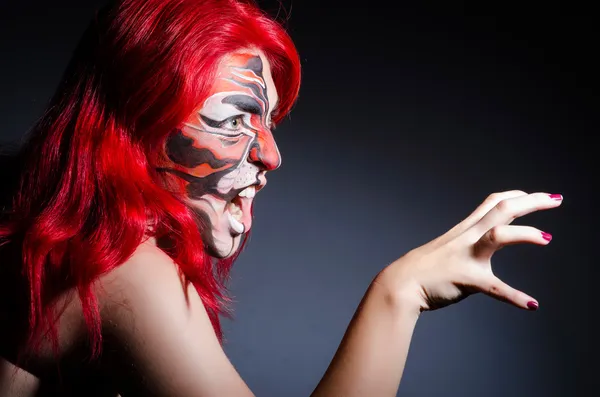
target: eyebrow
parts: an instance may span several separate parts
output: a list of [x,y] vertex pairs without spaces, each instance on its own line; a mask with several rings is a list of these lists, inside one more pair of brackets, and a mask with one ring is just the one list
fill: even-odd
[[245,112],[258,115],[262,115],[263,113],[262,108],[259,102],[255,99],[249,96],[245,95],[232,95],[224,98],[220,101],[224,104],[230,104],[234,106],[239,110]]

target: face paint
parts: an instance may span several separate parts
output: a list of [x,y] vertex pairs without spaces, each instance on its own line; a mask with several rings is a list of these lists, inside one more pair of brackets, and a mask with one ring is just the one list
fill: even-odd
[[160,171],[173,173],[185,181],[187,197],[202,226],[203,240],[210,254],[223,259],[233,254],[239,246],[242,235],[250,230],[252,222],[251,211],[254,196],[266,183],[265,172],[279,167],[281,158],[271,132],[271,116],[277,96],[268,61],[259,53],[244,52],[231,55],[221,65],[217,73],[217,78],[211,92],[199,110],[169,136],[164,147],[170,163]]

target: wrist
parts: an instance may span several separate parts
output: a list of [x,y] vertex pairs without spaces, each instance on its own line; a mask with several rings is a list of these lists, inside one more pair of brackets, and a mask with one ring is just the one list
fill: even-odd
[[371,284],[374,293],[379,294],[383,302],[395,312],[401,312],[413,317],[418,318],[422,310],[420,290],[417,283],[413,280],[399,278],[391,268],[387,267],[378,274],[373,280]]

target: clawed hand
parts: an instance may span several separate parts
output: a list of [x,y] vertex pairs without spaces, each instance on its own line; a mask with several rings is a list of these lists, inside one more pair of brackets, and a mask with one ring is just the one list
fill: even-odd
[[493,274],[491,263],[491,256],[504,246],[521,243],[529,243],[546,246],[551,240],[551,235],[532,226],[509,225],[514,219],[536,211],[554,208],[561,205],[563,197],[559,194],[535,193],[530,194],[520,191],[508,191],[492,194],[468,217],[446,233],[432,241],[411,251],[394,262],[381,272],[376,281],[394,294],[398,301],[408,302],[420,311],[437,309],[459,301],[471,294],[481,292],[500,300],[524,309],[533,310],[538,308],[537,300],[510,286]]

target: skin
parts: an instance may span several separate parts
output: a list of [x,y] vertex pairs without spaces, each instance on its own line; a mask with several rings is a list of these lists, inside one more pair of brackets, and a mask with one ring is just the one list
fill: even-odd
[[[535,300],[528,295],[507,285],[493,274],[491,264],[492,253],[508,245],[526,243],[544,246],[550,242],[543,232],[533,227],[509,225],[514,219],[529,213],[558,207],[563,201],[544,193],[527,194],[518,190],[492,194],[468,217],[445,234],[403,256],[382,270],[372,282],[356,312],[327,371],[313,392],[311,396],[396,396],[415,326],[422,311],[437,309],[462,300],[471,294],[481,292],[525,310],[532,310],[528,305]],[[192,288],[184,287],[170,259],[155,247],[155,241],[149,240],[140,249],[138,254],[106,279],[107,292],[119,299],[106,312],[106,320],[111,326],[111,350],[117,353],[115,373],[122,374],[120,388],[124,396],[128,394],[179,397],[232,395],[245,397],[254,395],[231,364],[217,340],[201,300]]]
[[[313,392],[313,397],[334,396],[396,396],[415,327],[421,312],[441,308],[460,301],[472,294],[481,292],[522,309],[533,310],[538,303],[530,296],[508,285],[494,275],[491,264],[493,254],[505,246],[522,243],[544,246],[550,242],[548,235],[533,227],[510,224],[514,219],[536,211],[552,209],[561,205],[563,197],[540,193],[528,194],[520,190],[492,194],[472,213],[446,233],[404,255],[386,267],[374,278],[353,317],[330,365]],[[101,370],[124,397],[129,395],[183,397],[234,396],[245,397],[254,396],[225,354],[215,334],[202,301],[192,286],[185,284],[171,258],[158,248],[154,239],[149,239],[140,245],[132,257],[122,265],[102,277],[95,285],[103,324],[104,352]],[[230,193],[243,186],[241,174],[235,167],[222,175],[236,175],[227,185],[212,185],[223,188],[223,193],[196,193],[219,205],[207,218],[215,221],[208,237],[228,243],[214,246],[223,255],[235,247],[235,237],[221,230],[222,214]],[[77,300],[66,294],[62,298],[68,307],[59,324],[61,347],[60,358],[68,356],[69,347],[75,346],[85,333]],[[34,359],[29,372],[43,378],[44,371],[35,372],[36,364],[52,362],[48,352]],[[200,198],[191,198],[190,202],[200,211],[208,211]],[[207,180],[206,176],[194,175],[201,180]],[[21,386],[27,387],[26,375]]]
[[[171,173],[184,180],[188,202],[198,216],[202,229],[202,237],[208,251],[213,257],[226,258],[235,253],[239,246],[243,235],[248,232],[252,224],[251,211],[253,198],[236,196],[248,186],[254,186],[257,192],[266,185],[265,172],[277,169],[281,163],[281,157],[271,131],[272,125],[271,118],[278,99],[269,64],[263,54],[258,51],[248,50],[226,58],[219,68],[216,81],[209,96],[198,110],[194,112],[181,128],[176,129],[166,141],[165,152],[171,163],[159,170]],[[239,212],[230,206],[233,201],[241,208],[242,231],[232,228],[228,213]]]

